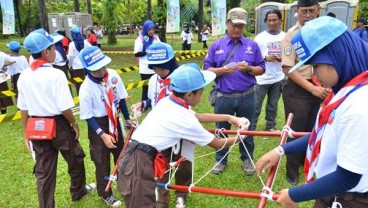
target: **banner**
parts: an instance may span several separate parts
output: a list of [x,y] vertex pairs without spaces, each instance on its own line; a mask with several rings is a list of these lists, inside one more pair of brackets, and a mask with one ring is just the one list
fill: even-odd
[[212,24],[212,36],[222,35],[225,34],[226,28],[226,0],[211,0],[211,4]]
[[180,31],[180,11],[179,0],[167,0],[167,16],[166,31],[167,33],[178,32]]
[[15,32],[15,21],[14,10],[13,1],[11,0],[0,0],[1,7],[3,19],[3,26],[2,31],[3,29],[3,34],[14,34]]

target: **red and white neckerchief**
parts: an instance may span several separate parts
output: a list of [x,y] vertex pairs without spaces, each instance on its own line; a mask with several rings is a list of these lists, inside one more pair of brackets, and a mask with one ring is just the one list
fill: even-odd
[[42,65],[49,64],[47,65],[52,66],[47,60],[41,59],[37,59],[33,61],[30,67],[31,67],[32,71],[33,70],[39,69],[37,68],[44,66]]
[[320,110],[314,127],[309,138],[304,167],[304,173],[307,183],[313,182],[314,178],[314,171],[317,164],[320,151],[320,148],[324,132],[326,125],[332,123],[335,115],[335,111],[344,100],[353,92],[363,86],[368,84],[368,72],[364,72],[351,80],[340,89],[334,97],[338,99],[336,101],[331,103],[332,98],[334,98],[333,91],[329,94],[323,103],[323,106]]
[[189,109],[189,104],[188,106],[187,102],[185,102],[182,98],[178,97],[173,94],[169,97],[170,99],[170,100],[179,105],[187,109]]
[[118,138],[118,113],[117,108],[118,108],[117,104],[114,103],[114,96],[111,84],[109,81],[108,76],[108,72],[106,72],[106,74],[104,77],[102,82],[101,83],[105,90],[107,96],[107,100],[105,96],[104,102],[107,113],[109,122],[109,130],[108,134],[113,137],[114,137],[117,142]]
[[158,81],[160,85],[160,89],[156,100],[156,105],[158,101],[167,96],[168,92],[167,94],[168,90],[170,93],[172,90],[169,86],[171,82],[171,79],[169,78],[165,78],[167,79],[159,79]]

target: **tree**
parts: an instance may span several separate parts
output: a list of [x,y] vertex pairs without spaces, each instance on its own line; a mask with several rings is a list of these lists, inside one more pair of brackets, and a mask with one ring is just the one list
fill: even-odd
[[87,10],[88,14],[92,14],[91,0],[86,0],[87,8]]
[[147,19],[152,20],[152,1],[151,0],[147,0]]
[[105,26],[108,35],[108,39],[107,43],[110,44],[116,44],[117,42],[115,31],[117,27],[119,21],[119,17],[122,15],[119,13],[120,5],[119,7],[120,3],[119,0],[105,0],[103,3],[103,12],[102,21]]
[[79,12],[80,11],[80,7],[79,0],[73,0],[74,4],[74,10],[75,12]]
[[45,29],[47,32],[48,30],[47,14],[46,12],[45,1],[43,0],[38,0],[39,12],[40,27]]
[[21,37],[24,37],[24,32],[21,19],[19,6],[20,8],[19,0],[15,0],[13,1],[14,3],[14,7],[16,12],[16,16],[19,29],[19,30]]
[[204,17],[203,12],[204,4],[203,0],[198,0],[198,29],[199,27],[198,34],[198,42],[202,41],[201,40],[201,35],[200,31],[202,30],[204,22],[204,18],[202,17]]
[[159,37],[162,42],[166,42],[166,31],[165,27],[166,23],[166,1],[162,0],[157,0],[157,4],[155,8],[154,17],[155,21],[159,23],[160,27],[159,33]]

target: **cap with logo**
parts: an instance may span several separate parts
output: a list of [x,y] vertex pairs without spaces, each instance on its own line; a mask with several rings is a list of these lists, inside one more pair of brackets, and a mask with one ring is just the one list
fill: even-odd
[[320,4],[319,3],[319,1],[317,0],[298,0],[297,7],[308,7],[316,5]]
[[19,42],[15,41],[10,41],[7,45],[8,48],[13,51],[19,51],[21,47],[21,44]]
[[146,51],[147,53],[146,55],[147,61],[144,63],[149,64],[161,64],[167,62],[173,58],[174,56],[174,52],[172,46],[166,43],[158,42],[160,43],[154,43],[149,46]]
[[346,31],[347,31],[348,27],[344,23],[337,19],[327,16],[323,16],[307,22],[296,34],[292,39],[291,43],[297,54],[300,60],[289,72],[290,73],[296,70],[316,54],[320,50],[329,44]]
[[248,15],[247,11],[239,7],[231,9],[228,11],[227,20],[231,20],[232,23],[237,24],[247,24],[247,15]]
[[174,91],[183,93],[187,92],[191,92],[199,89],[205,86],[214,80],[216,77],[215,73],[214,73],[210,71],[201,71],[199,65],[194,63],[188,63],[190,64],[185,64],[179,67],[170,75],[172,88]]
[[48,32],[41,28],[42,29],[38,29],[32,32],[25,38],[24,43],[24,47],[28,50],[29,50],[31,54],[35,54],[40,52],[46,49],[50,46],[54,44],[63,39],[63,36],[60,35],[56,36],[51,36]]
[[103,53],[101,49],[96,46],[89,46],[91,47],[87,47],[81,50],[79,54],[79,57],[82,63],[83,67],[90,71],[96,71],[102,68],[107,65],[111,62],[111,58],[110,58]]

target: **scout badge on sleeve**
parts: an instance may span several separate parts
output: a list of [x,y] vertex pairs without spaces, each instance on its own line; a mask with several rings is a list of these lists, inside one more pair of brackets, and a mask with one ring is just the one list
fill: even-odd
[[47,118],[28,118],[28,119],[26,127],[26,139],[33,140],[52,140],[56,135],[56,124],[55,119]]

